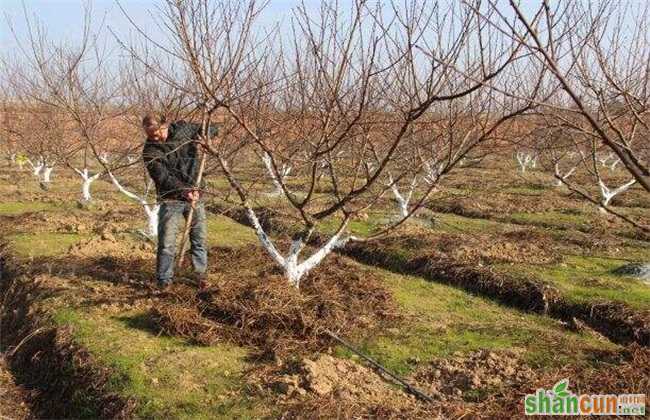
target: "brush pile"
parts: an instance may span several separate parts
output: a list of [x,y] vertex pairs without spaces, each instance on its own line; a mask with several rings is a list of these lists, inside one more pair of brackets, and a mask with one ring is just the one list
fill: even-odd
[[[273,268],[272,263],[260,249],[253,246],[238,250],[213,248],[212,254],[220,254],[214,259],[230,266],[229,275],[218,279],[210,279],[211,287],[194,295],[176,288],[173,295],[177,297],[155,307],[152,314],[155,322],[165,333],[186,337],[195,342],[209,344],[221,338],[259,349],[261,354],[270,357],[303,352],[324,350],[332,344],[329,337],[322,333],[327,329],[348,336],[358,337],[396,323],[399,318],[396,305],[388,291],[377,276],[356,266],[343,257],[332,255],[327,262],[308,275],[303,281],[299,290],[290,286],[285,278]],[[258,263],[260,269],[250,271]]]

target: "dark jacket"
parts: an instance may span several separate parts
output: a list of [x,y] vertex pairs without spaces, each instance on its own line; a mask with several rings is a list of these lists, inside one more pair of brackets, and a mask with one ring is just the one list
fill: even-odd
[[[148,172],[155,184],[159,200],[184,200],[183,193],[190,189],[196,188],[196,182],[199,168],[198,147],[195,141],[200,133],[200,125],[180,121],[169,125],[168,139],[164,142],[155,142],[147,140],[143,148],[143,160]],[[215,135],[217,130],[214,126],[211,130],[211,135]]]

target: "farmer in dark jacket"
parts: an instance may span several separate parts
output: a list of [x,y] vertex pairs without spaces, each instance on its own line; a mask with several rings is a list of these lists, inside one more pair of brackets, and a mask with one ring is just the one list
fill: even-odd
[[176,238],[191,207],[195,207],[190,232],[190,250],[195,276],[199,282],[203,282],[207,266],[207,257],[206,240],[207,234],[205,210],[196,183],[199,167],[197,140],[200,134],[200,126],[182,121],[167,124],[165,120],[152,114],[143,117],[143,128],[147,138],[143,150],[143,160],[149,174],[155,183],[158,199],[161,205],[159,212],[157,260],[156,274],[158,286],[165,289],[173,280],[173,273],[176,250]]

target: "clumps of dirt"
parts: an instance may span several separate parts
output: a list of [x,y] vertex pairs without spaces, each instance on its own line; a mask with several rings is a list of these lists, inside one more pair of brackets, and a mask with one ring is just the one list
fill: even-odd
[[280,361],[280,366],[271,368],[270,372],[263,370],[250,378],[250,388],[263,395],[276,399],[284,414],[284,418],[301,418],[310,412],[310,418],[354,418],[438,418],[438,411],[432,406],[423,402],[393,386],[372,370],[351,360],[336,358],[327,354],[321,354],[312,358],[304,358],[293,363],[284,364]]
[[404,394],[395,389],[391,389],[384,380],[368,368],[349,360],[336,358],[327,354],[320,354],[316,359],[304,358],[287,373],[277,375],[270,378],[270,387],[277,392],[288,398],[297,395],[313,394],[321,397],[335,394],[338,398],[349,400],[363,400],[376,403],[386,399],[397,401],[403,400]]
[[569,390],[577,394],[648,394],[650,390],[650,348],[641,346],[635,343],[618,352],[599,352],[594,355],[593,365],[587,368],[578,364],[567,364],[557,369],[550,369],[538,375],[522,385],[518,390],[502,394],[498,399],[491,399],[481,406],[481,413],[488,418],[511,418],[512,414],[522,412],[522,400],[526,394],[533,393],[538,389],[550,389],[560,380],[569,379]]
[[[226,274],[217,279],[209,278],[210,287],[199,292],[196,298],[187,295],[177,298],[173,304],[183,308],[170,308],[162,307],[154,310],[154,317],[162,331],[176,335],[180,335],[199,342],[210,342],[216,339],[215,335],[258,349],[260,355],[268,358],[290,354],[324,350],[332,344],[330,338],[323,333],[328,329],[334,332],[345,331],[345,336],[363,336],[384,327],[396,324],[400,318],[397,307],[390,292],[384,287],[380,279],[370,271],[362,270],[342,257],[333,255],[302,280],[299,290],[289,285],[285,277],[278,272],[270,258],[259,247],[251,246],[238,249],[212,248],[210,255],[223,266]],[[210,321],[214,329],[203,322],[202,317]],[[257,271],[243,271],[251,267],[258,267]]]
[[458,356],[447,359],[437,359],[419,369],[411,376],[411,380],[434,398],[443,401],[453,400],[473,402],[479,402],[487,395],[495,392],[518,387],[531,381],[536,375],[521,359],[521,353],[513,351],[502,351],[498,352],[483,349],[472,353],[465,357]]

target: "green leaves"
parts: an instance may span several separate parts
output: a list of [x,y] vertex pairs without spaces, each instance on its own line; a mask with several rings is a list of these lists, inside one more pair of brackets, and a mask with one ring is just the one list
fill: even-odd
[[563,379],[554,385],[553,389],[553,393],[558,397],[561,398],[565,398],[569,396],[570,396],[570,392],[567,390],[568,386],[568,379]]

